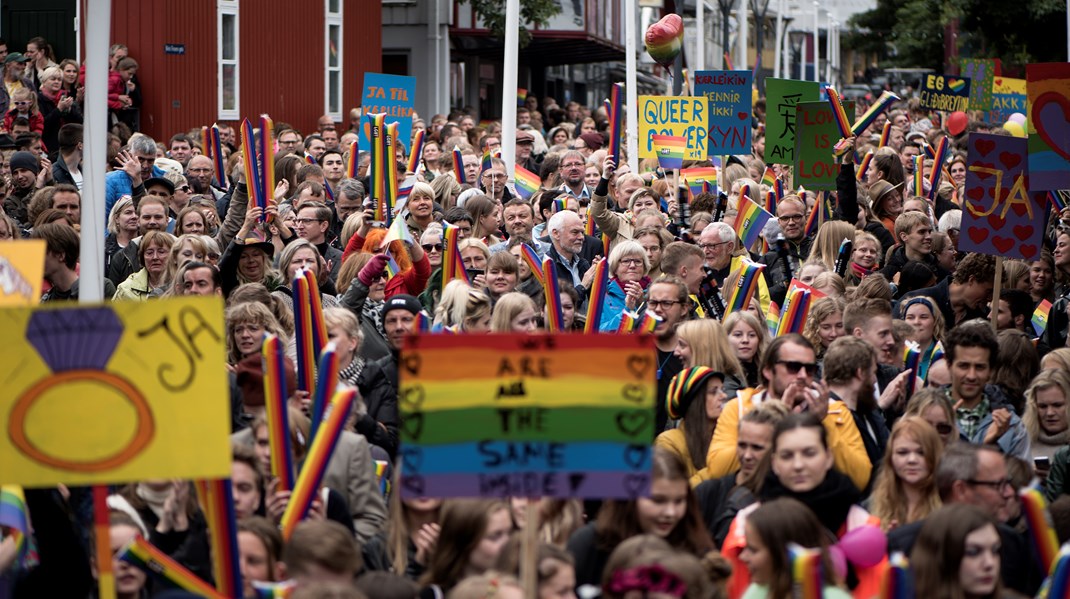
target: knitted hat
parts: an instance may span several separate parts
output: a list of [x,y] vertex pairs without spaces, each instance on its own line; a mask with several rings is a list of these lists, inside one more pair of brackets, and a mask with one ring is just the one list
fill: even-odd
[[389,297],[383,304],[381,316],[384,320],[390,311],[399,309],[407,311],[414,315],[418,314],[423,308],[419,300],[412,295],[400,294]]
[[579,138],[583,140],[588,148],[594,151],[601,149],[605,142],[603,137],[597,133],[588,132],[580,135]]
[[38,158],[28,151],[18,151],[13,154],[9,161],[10,170],[13,172],[18,169],[25,169],[30,171],[37,175],[40,171],[41,167]]
[[683,417],[691,403],[705,388],[706,383],[712,376],[724,380],[723,374],[705,366],[698,366],[682,371],[673,377],[669,384],[666,395],[666,407],[669,417],[675,420]]

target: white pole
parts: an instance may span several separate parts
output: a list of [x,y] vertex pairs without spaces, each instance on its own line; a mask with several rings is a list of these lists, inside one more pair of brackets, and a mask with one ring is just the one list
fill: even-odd
[[638,105],[636,58],[637,47],[636,0],[626,0],[625,7],[626,47],[626,89],[627,99],[626,120],[628,164],[631,172],[638,173],[639,160],[638,155],[637,117]]
[[828,20],[826,46],[826,73],[825,80],[831,84],[832,84],[833,39],[833,23],[831,11],[828,15]]
[[737,52],[738,56],[734,66],[738,70],[748,70],[748,47],[749,43],[748,39],[749,29],[749,4],[748,0],[740,0],[740,6],[737,14],[738,18]]
[[819,71],[820,59],[819,32],[819,2],[815,0],[813,3],[814,10],[813,45],[813,81],[818,82],[820,81],[820,75]]
[[106,104],[107,100],[108,56],[110,34],[111,0],[90,0],[86,14],[86,81],[85,106],[93,108],[85,113],[83,143],[85,149],[83,172],[91,174],[85,180],[82,199],[79,285],[79,301],[83,303],[103,302],[103,278],[103,233],[105,229],[105,188],[103,175],[106,171],[108,137]]
[[705,20],[705,0],[698,0],[696,8],[696,55],[695,66],[696,70],[705,70],[706,47],[705,46],[706,35]]
[[775,34],[774,69],[773,78],[781,78],[781,70],[783,58],[782,47],[784,32],[784,23],[783,16],[785,0],[779,0],[777,8],[777,14]]
[[518,66],[519,12],[519,0],[507,0],[505,24],[505,48],[503,70],[502,137],[501,141],[502,158],[506,165],[508,178],[513,179],[515,156]]

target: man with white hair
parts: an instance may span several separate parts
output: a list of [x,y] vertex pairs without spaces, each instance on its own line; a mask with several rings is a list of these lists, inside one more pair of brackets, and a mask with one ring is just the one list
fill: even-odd
[[[742,267],[744,259],[750,261],[745,252],[735,256],[738,243],[738,237],[734,229],[725,222],[716,222],[708,225],[702,232],[699,238],[699,246],[702,250],[705,260],[705,268],[721,290],[722,296],[728,296],[728,290],[724,288],[726,278]],[[763,315],[767,312],[770,301],[769,290],[763,273],[759,278],[758,295]]]
[[550,234],[551,247],[547,253],[555,265],[557,277],[571,283],[577,290],[582,298],[587,295],[587,290],[593,278],[594,270],[590,262],[581,256],[585,240],[584,227],[578,215],[572,210],[563,210],[554,214],[548,222],[547,229]]

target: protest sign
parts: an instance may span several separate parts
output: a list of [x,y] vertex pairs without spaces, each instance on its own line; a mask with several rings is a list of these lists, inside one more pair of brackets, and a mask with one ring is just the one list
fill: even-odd
[[4,433],[0,435],[0,483],[30,486],[118,483],[156,478],[224,478],[230,476],[230,418],[221,299],[200,297],[137,302],[6,309],[3,345],[0,349],[0,379],[6,381],[0,403]]
[[815,102],[820,99],[817,82],[770,78],[766,79],[767,103],[765,149],[764,157],[766,164],[774,164],[793,165],[795,161],[796,105],[801,102]]
[[[796,119],[794,185],[800,185],[809,190],[835,190],[838,168],[832,149],[841,136],[830,106],[828,102],[803,102],[796,105],[797,114]],[[843,108],[849,114],[854,114],[854,102],[843,102]]]
[[687,140],[687,151],[684,160],[706,160],[708,156],[707,137],[709,129],[709,105],[703,98],[695,97],[639,96],[639,158],[657,158],[653,143],[653,135],[665,135],[683,137]]
[[990,108],[996,116],[993,120],[999,122],[1005,122],[1013,113],[1028,114],[1027,99],[1027,85],[1026,80],[999,76],[993,79],[992,98],[992,104]]
[[[362,123],[369,119],[368,115],[377,114],[386,114],[385,124],[398,123],[398,139],[408,152],[412,131],[412,117],[415,105],[416,77],[370,73],[364,73],[362,100]],[[363,124],[360,128],[359,148],[364,149],[370,147],[370,142],[366,135]]]
[[29,306],[36,305],[40,302],[46,243],[43,239],[32,239],[4,242],[0,242],[0,306]]
[[1014,259],[1036,260],[1040,253],[1046,209],[1046,193],[1029,193],[1027,171],[1027,143],[1025,139],[1000,135],[973,133],[969,139],[965,193],[959,249],[964,252],[974,252]]
[[722,155],[749,154],[751,150],[751,105],[752,71],[697,71],[695,75],[695,95],[706,98],[709,103],[709,150],[711,154]]
[[1031,190],[1057,190],[1070,188],[1070,63],[1027,64],[1026,71],[1028,101],[1030,106],[1028,143],[1029,153],[1029,181]]
[[656,356],[651,338],[646,335],[476,335],[407,337],[399,366],[400,382],[402,494],[406,497],[485,497],[632,498],[649,493],[651,442],[654,418]]
[[969,109],[987,111],[991,109],[992,103],[992,90],[994,78],[1001,74],[1001,64],[1000,59],[968,58],[960,58],[960,72],[962,77],[967,78],[971,81],[969,101]]
[[965,111],[969,108],[971,81],[967,78],[936,74],[925,75],[919,95],[921,106],[935,110],[950,112],[955,111]]

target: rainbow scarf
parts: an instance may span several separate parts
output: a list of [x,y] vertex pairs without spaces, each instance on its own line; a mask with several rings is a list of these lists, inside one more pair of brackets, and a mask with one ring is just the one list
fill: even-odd
[[239,595],[223,595],[166,554],[144,539],[139,536],[122,548],[118,554],[118,558],[135,566],[178,588],[185,590],[191,593],[212,599],[223,599],[227,597],[234,597]]
[[702,193],[711,193],[716,195],[717,191],[717,168],[710,166],[708,167],[695,167],[682,169],[680,173],[682,179],[688,187],[690,200]]
[[196,480],[195,484],[201,508],[206,520],[208,527],[214,579],[219,593],[228,597],[239,597],[243,591],[237,536],[237,530],[232,483],[230,479]]
[[755,292],[758,288],[758,284],[765,265],[756,263],[749,260],[741,260],[739,268],[732,273],[737,276],[735,284],[731,288],[725,308],[725,317],[736,311],[743,311],[747,309]]
[[1047,503],[1042,493],[1036,487],[1028,487],[1021,490],[1019,494],[1022,505],[1022,510],[1028,525],[1030,535],[1044,571],[1051,572],[1056,560],[1059,550],[1058,542],[1047,511]]
[[683,136],[661,135],[656,134],[652,136],[652,145],[660,167],[666,171],[682,168],[684,158],[687,152],[687,139]]
[[743,248],[751,248],[758,239],[767,222],[774,217],[756,203],[741,195],[739,201],[739,207],[736,219],[733,227],[743,242]]
[[787,548],[792,570],[793,588],[793,597],[800,599],[821,599],[823,595],[823,577],[822,554],[821,549],[810,549],[804,548],[792,542]]
[[1047,327],[1048,323],[1048,319],[1052,304],[1049,300],[1045,299],[1039,303],[1034,312],[1031,319],[1032,324],[1036,333],[1037,337],[1041,336]]
[[38,557],[28,510],[26,505],[24,492],[22,487],[17,485],[2,485],[0,489],[0,527],[7,528],[15,541],[16,551],[16,561],[21,569],[30,569],[38,563]]
[[601,260],[596,266],[593,280],[590,289],[590,294],[584,329],[585,334],[597,333],[603,316],[605,302],[606,292],[608,288],[608,260]]
[[271,461],[271,475],[279,480],[279,491],[289,491],[293,489],[295,472],[289,427],[288,403],[284,364],[284,348],[278,337],[270,334],[265,336],[262,348],[265,402],[265,413],[267,422]]
[[420,128],[416,133],[412,141],[412,149],[410,153],[407,165],[407,172],[416,173],[420,165],[426,133],[426,130]]
[[463,165],[463,159],[461,151],[456,145],[452,151],[453,159],[453,173],[458,182],[462,185],[467,184],[467,182]]
[[560,285],[556,273],[556,268],[551,258],[545,257],[541,265],[546,314],[546,330],[551,333],[564,332],[564,320],[560,294]]
[[536,174],[529,171],[520,165],[516,165],[514,173],[515,185],[515,190],[520,197],[525,200],[529,200],[539,189],[541,185],[541,180]]
[[622,83],[614,83],[611,88],[610,98],[606,101],[606,107],[609,124],[608,132],[609,136],[607,151],[607,157],[612,158],[613,162],[619,166],[621,153],[620,148],[623,135],[623,120],[624,116],[623,105],[624,89]]

